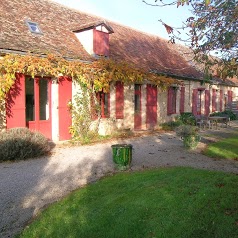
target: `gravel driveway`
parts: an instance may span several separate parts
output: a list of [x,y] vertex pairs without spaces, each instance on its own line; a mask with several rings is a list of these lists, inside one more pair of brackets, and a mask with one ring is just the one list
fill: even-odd
[[[40,209],[49,204],[56,201],[72,191],[86,184],[94,181],[107,174],[115,173],[112,157],[111,145],[118,143],[129,143],[133,145],[133,158],[131,170],[138,170],[146,168],[169,166],[184,166],[212,170],[224,171],[238,174],[238,161],[217,160],[207,157],[199,153],[199,149],[196,151],[188,151],[183,148],[181,140],[176,137],[174,133],[156,133],[152,135],[142,135],[140,137],[85,146],[71,147],[56,146],[53,151],[51,156],[30,160],[11,163],[0,163],[0,238],[11,237],[20,232],[30,219],[38,213]],[[205,144],[201,142],[199,146],[201,149]],[[238,128],[230,128],[231,131],[238,130]]]

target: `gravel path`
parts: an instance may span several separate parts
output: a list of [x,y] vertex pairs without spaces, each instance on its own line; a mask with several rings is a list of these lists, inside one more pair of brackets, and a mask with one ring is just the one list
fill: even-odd
[[[0,163],[0,238],[11,237],[20,232],[30,219],[38,213],[40,209],[49,204],[58,200],[70,192],[86,184],[94,181],[105,175],[110,174],[115,172],[112,158],[111,145],[118,143],[129,143],[133,145],[133,158],[131,170],[140,170],[146,168],[170,166],[182,166],[213,170],[223,171],[238,174],[238,161],[216,160],[205,156],[199,153],[199,149],[196,151],[188,151],[183,148],[181,140],[176,137],[174,133],[155,133],[155,134],[128,139],[86,146],[70,147],[56,146],[51,156],[30,160],[11,163]],[[205,144],[201,142],[199,148],[203,148]],[[231,128],[230,131],[238,130],[238,128]]]

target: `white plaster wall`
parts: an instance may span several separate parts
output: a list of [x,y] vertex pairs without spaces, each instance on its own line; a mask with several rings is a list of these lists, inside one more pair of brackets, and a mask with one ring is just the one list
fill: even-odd
[[167,118],[167,91],[164,90],[164,92],[162,89],[158,88],[158,95],[157,99],[158,97],[157,104],[157,123],[158,125],[165,122]]
[[90,30],[82,31],[84,32],[75,33],[76,36],[80,42],[83,46],[86,51],[91,55],[95,54],[94,53],[93,48],[93,31],[91,28]]
[[52,121],[51,119],[52,127],[52,140],[55,141],[59,141],[59,113],[58,109],[59,103],[58,105],[59,100],[58,87],[58,83],[52,83],[51,86],[51,107]]
[[134,128],[134,85],[129,85],[131,86],[124,86],[124,113],[123,128],[130,128],[132,131]]
[[[111,134],[117,129],[126,129],[130,128],[132,131],[134,128],[134,85],[129,85],[131,86],[124,85],[124,119],[116,119],[115,111],[116,107],[116,99],[115,86],[113,83],[110,88],[110,118],[105,118],[100,120],[99,129],[99,134],[104,135]],[[205,88],[206,90],[210,90],[210,110],[212,113],[212,89],[215,88],[219,90],[218,93],[221,88],[226,95],[228,90],[233,90],[234,94],[234,97],[238,95],[238,88],[233,88],[225,86],[219,86],[206,84],[201,86],[200,82],[188,81],[184,81],[185,91],[185,112],[192,112],[192,97],[193,89],[201,88]],[[176,114],[171,115],[167,115],[167,90],[162,90],[158,87],[157,114],[157,129],[162,123],[175,120],[176,117],[180,115],[179,108],[180,110],[180,99],[181,93],[179,88],[177,92],[177,97]],[[146,85],[142,85],[142,101],[141,99],[142,107],[142,129],[146,129]],[[202,113],[206,112],[205,111],[205,90],[202,91]],[[78,85],[74,84],[73,87],[73,94],[74,96],[76,91],[80,90]]]
[[0,100],[0,131],[6,129],[6,114],[5,101]]
[[96,27],[96,30],[101,31],[103,32],[108,33],[108,32],[107,28],[103,25],[100,25]]

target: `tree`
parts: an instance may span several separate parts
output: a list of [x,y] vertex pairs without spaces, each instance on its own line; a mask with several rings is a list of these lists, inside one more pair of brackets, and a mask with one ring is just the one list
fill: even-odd
[[[170,42],[174,43],[179,39],[187,42],[195,54],[195,60],[205,64],[205,69],[216,69],[216,74],[222,78],[238,76],[238,5],[236,0],[178,0],[172,1],[155,0],[153,4],[147,1],[143,1],[148,5],[161,7],[175,5],[178,7],[183,6],[189,6],[192,14],[180,28],[175,28],[166,24],[161,20],[160,20],[165,27],[170,37]],[[189,39],[181,39],[180,33],[181,29],[188,29]]]

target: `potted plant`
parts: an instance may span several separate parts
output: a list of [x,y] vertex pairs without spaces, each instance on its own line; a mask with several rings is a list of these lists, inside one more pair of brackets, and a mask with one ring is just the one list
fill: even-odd
[[176,130],[176,134],[181,137],[181,138],[183,141],[184,147],[192,149],[196,148],[201,138],[199,134],[198,133],[198,128],[194,126],[188,125],[180,125]]
[[132,149],[134,147],[130,144],[116,144],[111,146],[112,147],[113,161],[118,169],[121,170],[125,170],[129,168],[132,160]]

